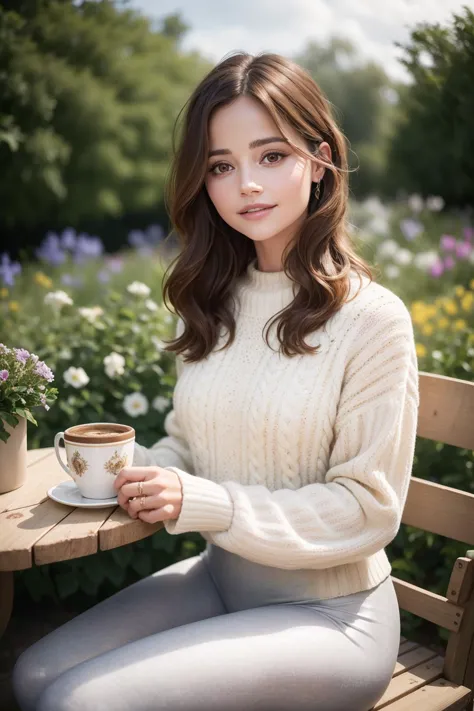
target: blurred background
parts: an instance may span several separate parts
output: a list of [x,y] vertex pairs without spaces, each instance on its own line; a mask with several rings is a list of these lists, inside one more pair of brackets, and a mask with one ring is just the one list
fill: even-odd
[[[28,447],[48,447],[64,422],[123,421],[136,427],[138,441],[150,445],[164,434],[163,421],[172,404],[175,371],[172,359],[162,349],[164,339],[174,336],[174,316],[162,305],[162,274],[176,248],[162,198],[172,152],[172,129],[178,113],[199,80],[230,51],[277,51],[305,66],[327,94],[350,145],[350,229],[357,248],[377,269],[378,280],[403,298],[413,316],[420,369],[472,381],[474,362],[474,91],[474,2],[447,0],[331,0],[241,0],[237,3],[203,0],[0,0],[0,342],[34,351],[53,369],[60,398],[49,411],[37,412],[38,428],[28,426]],[[159,534],[129,547],[18,573],[17,588],[32,599],[88,604],[180,557],[196,554],[203,547],[200,535],[172,537]],[[405,526],[389,551],[395,574],[444,595],[453,561],[465,548]],[[414,475],[474,492],[474,453],[422,440],[417,444]],[[125,366],[113,373],[104,368],[104,358],[112,352],[124,356]],[[419,627],[419,620],[403,617],[407,636]]]

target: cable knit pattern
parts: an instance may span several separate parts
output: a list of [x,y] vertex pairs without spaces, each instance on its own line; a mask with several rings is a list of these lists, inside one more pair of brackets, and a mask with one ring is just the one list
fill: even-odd
[[[229,349],[212,353],[200,363],[185,363],[178,357],[173,406],[165,421],[166,436],[149,449],[137,445],[134,464],[157,464],[177,472],[183,486],[183,503],[179,519],[164,522],[168,534],[199,531],[206,541],[258,564],[296,571],[302,569],[314,570],[316,592],[321,599],[345,595],[375,586],[392,572],[384,549],[397,534],[407,494],[413,462],[419,402],[418,375],[413,328],[409,312],[399,297],[383,286],[364,279],[361,291],[358,276],[351,274],[351,296],[359,291],[355,299],[347,302],[323,327],[306,338],[309,344],[321,346],[317,353],[288,358],[279,353],[275,327],[270,332],[270,349],[264,341],[264,327],[270,319],[293,300],[296,286],[283,272],[260,272],[254,259],[236,288],[236,339]],[[218,348],[226,341],[220,334]],[[177,334],[184,326],[178,320]]]

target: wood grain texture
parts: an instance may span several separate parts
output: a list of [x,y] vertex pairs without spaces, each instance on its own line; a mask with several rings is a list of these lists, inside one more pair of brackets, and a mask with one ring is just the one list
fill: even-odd
[[0,555],[0,570],[7,571],[24,569],[32,566],[32,551],[34,544],[38,541],[59,522],[71,514],[71,510],[67,507],[48,499],[40,504],[0,514],[0,538],[1,542]]
[[103,525],[99,531],[99,546],[100,550],[107,550],[140,540],[149,536],[165,526],[162,522],[151,524],[144,522],[139,519],[131,519],[127,513],[121,508],[117,507],[112,514]]

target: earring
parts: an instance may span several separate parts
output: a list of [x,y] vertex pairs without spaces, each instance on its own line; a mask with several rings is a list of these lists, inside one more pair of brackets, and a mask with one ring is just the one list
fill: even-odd
[[316,187],[314,191],[314,195],[317,201],[319,199],[320,193],[320,182],[322,181],[320,181],[316,183]]

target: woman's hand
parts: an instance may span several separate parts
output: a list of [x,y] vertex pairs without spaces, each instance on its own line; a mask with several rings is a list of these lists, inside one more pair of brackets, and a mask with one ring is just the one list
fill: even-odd
[[177,519],[180,513],[182,504],[182,488],[180,479],[175,472],[156,466],[146,467],[127,467],[121,470],[115,481],[114,485],[117,491],[118,504],[134,519],[139,518],[146,522],[153,523],[166,520]]

